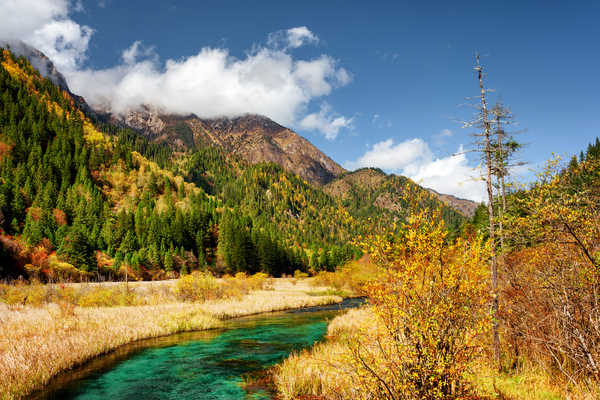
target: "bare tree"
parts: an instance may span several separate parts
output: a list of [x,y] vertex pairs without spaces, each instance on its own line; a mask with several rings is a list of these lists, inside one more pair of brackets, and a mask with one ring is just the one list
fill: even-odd
[[493,170],[496,180],[496,186],[498,199],[497,216],[498,237],[500,244],[500,249],[503,254],[505,249],[504,242],[504,238],[503,219],[506,213],[507,208],[506,195],[506,185],[505,178],[509,175],[509,171],[512,167],[524,165],[526,163],[514,161],[516,152],[523,146],[515,140],[513,135],[522,132],[518,131],[509,132],[508,127],[515,124],[514,117],[509,107],[498,101],[491,111],[493,118],[493,134],[497,140],[492,145],[494,148],[492,160],[493,164]]
[[476,52],[475,57],[476,64],[474,68],[477,74],[480,92],[477,98],[478,105],[476,105],[477,112],[472,120],[462,123],[464,128],[475,128],[478,130],[473,134],[476,138],[474,151],[480,153],[485,170],[482,177],[486,184],[488,199],[489,231],[489,238],[491,245],[490,259],[492,299],[492,312],[493,316],[492,323],[494,358],[498,366],[500,365],[500,346],[498,320],[498,311],[499,307],[498,292],[498,277],[497,250],[495,226],[494,193],[494,179],[497,175],[497,170],[494,158],[495,146],[492,142],[494,133],[490,119],[486,94],[490,91],[484,86],[484,69],[481,64],[479,54]]
[[493,156],[493,149],[491,141],[492,133],[489,119],[487,102],[486,97],[486,89],[484,85],[484,75],[483,68],[480,62],[480,58],[477,52],[475,56],[476,62],[475,71],[477,72],[480,90],[481,116],[481,121],[482,131],[479,135],[483,138],[480,148],[484,156],[486,167],[486,175],[485,179],[486,183],[488,198],[489,232],[491,247],[491,262],[492,306],[493,320],[492,325],[494,348],[494,359],[499,366],[500,360],[500,347],[498,321],[498,311],[499,307],[498,294],[498,273],[496,251],[495,223],[493,202],[494,198],[492,180],[494,173]]

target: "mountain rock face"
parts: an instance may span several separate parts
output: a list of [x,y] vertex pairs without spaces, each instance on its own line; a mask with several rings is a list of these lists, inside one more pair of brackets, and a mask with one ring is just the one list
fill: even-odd
[[209,145],[218,147],[235,154],[253,164],[264,161],[277,163],[286,170],[294,173],[309,182],[320,186],[326,184],[345,172],[343,168],[324,154],[307,140],[290,130],[263,116],[250,114],[232,118],[201,119],[194,115],[182,116],[162,113],[150,107],[142,107],[123,116],[110,115],[110,120],[129,126],[157,143],[166,143],[180,150],[188,149],[196,145]]
[[48,79],[57,86],[64,90],[70,91],[69,90],[66,80],[62,74],[58,71],[50,59],[40,51],[33,47],[21,41],[12,40],[8,41],[4,41],[0,40],[0,47],[8,48],[17,56],[23,56],[30,62],[33,67],[39,71],[40,75]]
[[445,194],[441,194],[432,189],[428,188],[428,190],[439,198],[442,202],[451,207],[455,209],[465,216],[472,218],[474,215],[479,203],[470,200],[459,198],[453,195]]

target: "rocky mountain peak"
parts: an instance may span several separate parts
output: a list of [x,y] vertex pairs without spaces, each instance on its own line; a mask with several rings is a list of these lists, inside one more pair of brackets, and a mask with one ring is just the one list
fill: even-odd
[[157,143],[165,143],[180,150],[187,150],[199,145],[208,145],[221,148],[228,152],[236,154],[252,164],[265,161],[277,163],[289,172],[293,172],[313,184],[324,185],[343,173],[344,169],[324,154],[307,140],[291,130],[262,115],[249,114],[233,117],[222,117],[207,119],[200,118],[195,115],[179,115],[166,113],[154,107],[146,105],[122,115],[108,114],[110,121],[129,126]]

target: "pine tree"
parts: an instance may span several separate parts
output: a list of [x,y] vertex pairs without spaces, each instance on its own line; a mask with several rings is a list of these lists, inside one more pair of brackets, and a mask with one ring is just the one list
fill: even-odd
[[79,226],[74,226],[64,239],[59,249],[58,254],[62,256],[72,264],[83,271],[94,272],[97,270],[97,264],[93,248],[86,235]]

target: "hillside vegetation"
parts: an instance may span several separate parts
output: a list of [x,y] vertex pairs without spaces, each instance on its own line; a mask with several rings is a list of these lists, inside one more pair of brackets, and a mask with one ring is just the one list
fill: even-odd
[[[1,277],[26,276],[43,280],[154,279],[177,276],[195,269],[208,268],[218,273],[265,272],[273,275],[290,274],[296,270],[307,271],[331,270],[360,255],[358,248],[350,243],[353,237],[406,218],[400,201],[395,196],[407,185],[425,191],[405,178],[389,186],[381,202],[380,189],[372,186],[367,205],[357,205],[329,194],[273,163],[250,164],[240,157],[204,143],[197,143],[190,149],[183,151],[154,142],[126,127],[113,125],[83,111],[78,100],[43,77],[23,58],[16,58],[9,50],[3,50],[0,65],[0,195],[2,258]],[[446,217],[457,230],[462,218],[459,214],[445,206]],[[427,202],[434,204],[440,203],[433,195]]]

